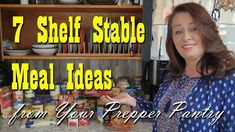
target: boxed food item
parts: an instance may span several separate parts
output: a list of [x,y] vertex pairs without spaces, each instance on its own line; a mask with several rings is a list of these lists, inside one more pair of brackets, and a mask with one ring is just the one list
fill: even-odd
[[104,91],[92,89],[93,90],[84,90],[84,95],[88,97],[99,97],[103,95],[107,95],[112,96],[112,94],[111,90],[109,91]]

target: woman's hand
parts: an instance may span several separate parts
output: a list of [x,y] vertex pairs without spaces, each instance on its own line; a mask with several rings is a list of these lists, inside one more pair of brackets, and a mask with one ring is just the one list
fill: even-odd
[[136,99],[130,96],[129,94],[123,92],[121,93],[117,96],[113,98],[107,95],[101,96],[100,99],[106,103],[113,102],[117,102],[121,104],[124,104],[129,105],[133,107],[136,107]]

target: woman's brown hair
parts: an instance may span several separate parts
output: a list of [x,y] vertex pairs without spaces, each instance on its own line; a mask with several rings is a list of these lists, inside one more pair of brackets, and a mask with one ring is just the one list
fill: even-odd
[[172,36],[172,21],[175,15],[178,13],[186,12],[190,14],[196,24],[199,33],[202,39],[202,42],[205,49],[205,53],[197,64],[197,69],[198,71],[201,75],[203,77],[207,76],[209,73],[215,77],[223,77],[227,75],[228,75],[229,71],[233,69],[235,69],[235,56],[233,52],[228,50],[222,41],[218,33],[217,27],[215,23],[207,12],[201,5],[194,3],[186,3],[179,5],[174,8],[172,14],[170,14],[167,18],[168,26],[168,30],[166,44],[166,49],[170,60],[168,66],[172,79],[174,79],[178,77],[183,74],[186,65],[184,59],[183,59],[175,48]]

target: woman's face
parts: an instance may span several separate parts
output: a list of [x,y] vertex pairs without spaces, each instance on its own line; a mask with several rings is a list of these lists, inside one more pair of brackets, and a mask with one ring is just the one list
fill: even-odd
[[174,44],[176,48],[180,55],[184,58],[186,62],[189,61],[199,61],[203,54],[204,54],[204,50],[201,37],[199,34],[198,30],[190,14],[186,12],[182,12],[175,15],[172,22],[172,35]]

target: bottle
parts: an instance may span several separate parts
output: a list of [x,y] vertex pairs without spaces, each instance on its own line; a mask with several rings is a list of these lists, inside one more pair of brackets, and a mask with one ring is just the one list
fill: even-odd
[[129,81],[128,83],[128,78],[126,77],[120,77],[118,78],[117,87],[119,87],[121,91],[125,91],[126,88],[130,86]]
[[132,84],[133,86],[136,90],[136,96],[143,97],[144,97],[144,92],[142,88],[142,78],[137,76],[138,77],[134,77],[133,80]]
[[132,5],[132,1],[130,0],[122,0],[122,5]]
[[24,5],[29,4],[29,0],[20,0],[21,5],[22,4],[26,4]]

